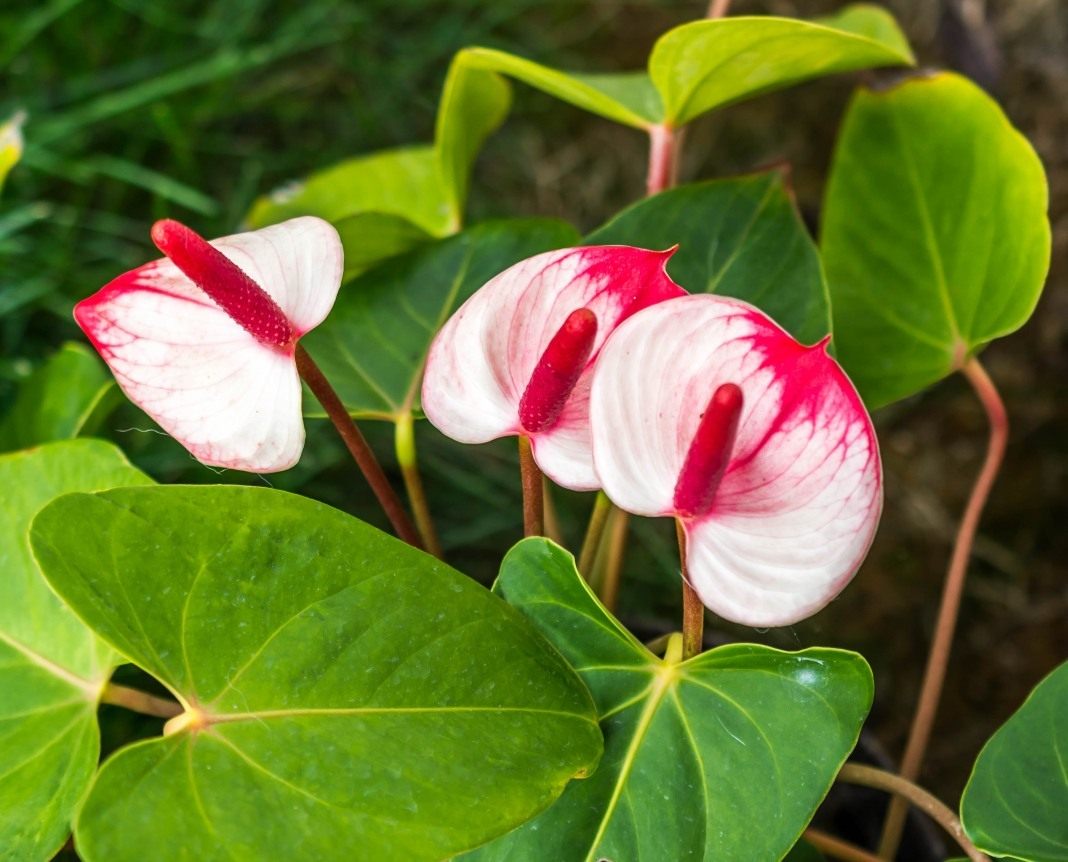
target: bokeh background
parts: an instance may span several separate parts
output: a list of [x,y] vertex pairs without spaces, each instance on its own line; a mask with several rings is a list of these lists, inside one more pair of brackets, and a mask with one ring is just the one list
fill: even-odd
[[[350,155],[431,138],[436,104],[450,56],[461,47],[482,43],[572,70],[611,71],[640,67],[659,32],[704,14],[704,3],[641,0],[513,0],[509,2],[390,0],[6,0],[0,11],[0,117],[25,109],[27,152],[0,195],[0,410],[23,378],[64,340],[81,337],[71,321],[70,306],[115,275],[155,256],[147,237],[152,220],[173,215],[210,236],[234,231],[256,196]],[[1068,651],[1068,292],[1068,3],[1054,0],[888,0],[923,65],[957,68],[987,88],[1035,145],[1050,175],[1053,263],[1045,295],[1027,327],[987,349],[983,359],[1007,400],[1012,422],[1011,445],[977,542],[946,691],[923,781],[955,805],[980,745]],[[819,643],[859,649],[876,670],[877,698],[869,728],[873,743],[895,758],[903,747],[955,526],[984,450],[987,432],[980,407],[963,380],[953,379],[877,415],[886,470],[886,509],[879,537],[864,569],[839,600],[804,625],[765,632],[729,628],[716,635],[754,639],[789,648]],[[644,137],[517,85],[515,105],[505,127],[488,142],[475,170],[469,216],[553,215],[589,230],[643,193],[646,150]],[[680,180],[724,176],[787,160],[801,210],[817,233],[822,192],[836,129],[857,76],[840,76],[736,106],[698,121],[688,132]],[[510,449],[459,451],[425,427],[420,433],[426,471],[454,564],[485,580],[519,529]],[[677,577],[670,541],[656,525],[646,525],[629,553],[621,605],[624,619],[649,635],[674,627]],[[329,434],[315,426],[301,467],[274,482],[361,513],[363,490]],[[220,481],[164,438],[133,410],[124,407],[102,429],[160,480]],[[842,6],[835,1],[734,0],[732,14],[763,13],[812,17]],[[561,497],[562,512],[582,515],[589,499]],[[372,434],[388,462],[388,437]],[[221,481],[252,481],[229,473]]]

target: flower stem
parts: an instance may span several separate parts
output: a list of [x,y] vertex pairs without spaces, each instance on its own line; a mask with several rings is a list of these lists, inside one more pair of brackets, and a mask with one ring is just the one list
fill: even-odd
[[100,697],[100,702],[124,707],[129,710],[152,716],[169,719],[182,713],[184,708],[175,701],[155,696],[139,690],[108,682]]
[[842,767],[838,776],[840,780],[889,792],[920,809],[945,829],[955,840],[972,862],[990,862],[989,858],[976,847],[967,836],[959,819],[952,810],[928,791],[902,776],[864,765],[848,763]]
[[725,17],[729,10],[732,0],[710,0],[707,12],[706,17],[710,19]]
[[681,523],[676,519],[676,531],[678,542],[682,580],[683,600],[683,648],[684,660],[700,654],[703,650],[704,606],[690,583],[686,561],[686,535]]
[[811,827],[805,830],[803,837],[807,842],[827,856],[847,862],[881,862],[878,856],[839,838]]
[[422,548],[422,543],[414,526],[362,433],[345,408],[339,397],[310,355],[298,344],[295,351],[295,356],[298,372],[322,406],[363,474],[399,537],[415,547]]
[[597,491],[594,503],[578,560],[578,568],[581,575],[589,582],[591,576],[597,551],[600,546],[606,523],[614,506],[603,491]]
[[[958,616],[969,559],[980,518],[1003,459],[1008,437],[1008,420],[1006,410],[995,385],[977,359],[972,357],[960,369],[973,387],[987,414],[990,428],[988,447],[983,465],[974,485],[959,527],[944,584],[940,607],[917,706],[900,768],[901,777],[913,782],[919,775],[939,703]],[[899,844],[908,808],[900,799],[891,801],[880,842],[879,855],[884,859],[893,859]]]
[[607,610],[614,611],[617,603],[629,526],[629,514],[621,509],[615,507],[606,539],[604,555],[604,569],[599,596]]
[[534,459],[530,439],[524,435],[519,435],[518,440],[519,460],[522,486],[523,504],[524,536],[544,536],[544,510],[542,474]]
[[443,552],[428,505],[421,475],[418,467],[413,414],[409,411],[397,417],[395,427],[395,451],[409,501],[423,546],[436,557],[443,560]]

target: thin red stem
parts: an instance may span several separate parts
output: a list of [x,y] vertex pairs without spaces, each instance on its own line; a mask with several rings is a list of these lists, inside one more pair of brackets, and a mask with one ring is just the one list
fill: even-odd
[[[958,530],[943,589],[942,597],[918,702],[900,769],[901,777],[913,782],[919,776],[943,687],[961,601],[968,563],[981,515],[1001,465],[1007,444],[1009,428],[1006,410],[995,385],[977,359],[972,357],[960,369],[973,387],[987,413],[990,429],[989,441],[985,460],[973,488]],[[883,859],[893,859],[899,846],[907,809],[901,800],[895,799],[889,808],[878,852]]]
[[337,394],[315,362],[299,343],[294,351],[298,372],[322,406],[360,469],[398,536],[410,545],[421,549],[423,546],[417,531],[369,445]]
[[704,606],[690,583],[686,560],[686,535],[681,522],[676,519],[676,531],[678,543],[682,578],[683,612],[683,660],[689,659],[703,652]]
[[732,0],[710,0],[707,12],[706,17],[710,19],[725,17],[728,13]]
[[530,439],[524,435],[519,435],[518,440],[519,460],[522,486],[523,504],[524,536],[544,536],[544,508],[542,474],[534,459]]

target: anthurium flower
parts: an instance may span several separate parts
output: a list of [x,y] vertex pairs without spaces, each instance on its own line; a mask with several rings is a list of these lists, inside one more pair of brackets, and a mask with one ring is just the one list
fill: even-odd
[[673,250],[659,252],[624,246],[599,246],[559,250],[530,257],[499,274],[468,299],[439,332],[429,351],[422,393],[422,407],[429,420],[447,436],[464,443],[481,443],[509,435],[528,436],[539,468],[558,484],[577,490],[591,490],[600,487],[593,467],[588,424],[589,387],[595,361],[606,339],[621,322],[645,307],[686,294],[664,271]]
[[619,507],[642,516],[675,516],[685,532],[685,572],[702,603],[725,618],[754,626],[786,625],[812,614],[838,594],[858,568],[872,540],[881,510],[881,468],[875,434],[869,417],[852,384],[826,351],[827,339],[811,347],[798,343],[762,312],[743,302],[709,295],[679,298],[644,310],[623,324],[606,344],[594,375],[590,407],[594,460],[605,493]]
[[334,303],[342,276],[343,252],[337,232],[328,222],[304,216],[253,232],[221,238],[209,243],[188,228],[167,219],[152,228],[152,239],[167,257],[123,274],[75,307],[75,318],[111,369],[125,394],[204,464],[262,473],[287,469],[298,461],[304,443],[300,382],[294,357],[298,339],[324,319]]

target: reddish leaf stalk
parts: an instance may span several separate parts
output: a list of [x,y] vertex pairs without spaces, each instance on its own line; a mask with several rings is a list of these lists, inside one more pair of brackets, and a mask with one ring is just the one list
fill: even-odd
[[[958,530],[943,589],[940,607],[917,706],[900,769],[901,778],[914,782],[920,773],[942,691],[961,601],[968,563],[981,515],[1001,465],[1006,448],[1009,430],[1007,412],[995,385],[977,359],[973,356],[959,369],[972,385],[987,414],[990,428],[990,435],[985,460],[974,485]],[[894,798],[889,808],[879,848],[879,855],[884,859],[893,859],[899,845],[907,810],[905,802]]]
[[647,195],[651,196],[672,187],[676,180],[676,137],[674,128],[666,125],[654,125],[649,128],[650,145],[647,178]]
[[339,397],[315,362],[299,343],[294,350],[298,372],[324,409],[371,488],[398,536],[413,547],[423,549],[419,535],[362,433],[345,408]]
[[530,439],[524,435],[518,435],[518,445],[523,501],[524,537],[544,536],[544,508],[542,474],[534,459]]
[[842,862],[881,862],[878,856],[839,838],[810,827],[806,829],[803,836],[806,841],[819,850],[827,857],[842,860]]

